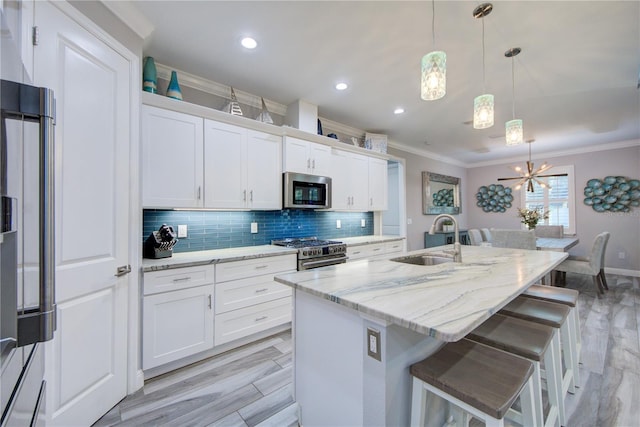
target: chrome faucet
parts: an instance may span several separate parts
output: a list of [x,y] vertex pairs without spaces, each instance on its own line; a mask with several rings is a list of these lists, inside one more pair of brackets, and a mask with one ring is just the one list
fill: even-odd
[[461,247],[459,239],[459,229],[458,224],[456,220],[452,215],[446,214],[439,214],[434,220],[429,232],[430,235],[434,235],[436,226],[439,220],[445,218],[449,218],[454,224],[454,247],[453,251],[445,250],[445,253],[452,254],[453,256],[453,261],[460,263],[462,262]]

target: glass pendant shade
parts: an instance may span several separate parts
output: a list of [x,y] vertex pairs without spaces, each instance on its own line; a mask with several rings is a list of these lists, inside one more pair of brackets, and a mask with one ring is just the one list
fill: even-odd
[[436,100],[442,98],[446,93],[446,53],[442,51],[434,51],[429,53],[422,58],[421,74],[421,98],[424,100]]
[[484,129],[493,126],[494,122],[494,96],[490,94],[485,94],[479,96],[474,99],[473,127],[476,129]]
[[515,119],[507,122],[505,124],[506,145],[511,146],[520,144],[524,142],[523,131],[523,121],[519,119]]

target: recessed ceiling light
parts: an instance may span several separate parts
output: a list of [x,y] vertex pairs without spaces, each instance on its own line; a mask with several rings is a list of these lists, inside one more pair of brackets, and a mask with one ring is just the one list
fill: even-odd
[[404,108],[399,107],[394,110],[394,114],[399,115],[397,114],[401,114],[405,112]]
[[242,46],[248,49],[253,49],[257,47],[257,43],[256,40],[250,37],[246,37],[241,40],[241,42]]
[[335,86],[336,89],[341,91],[347,89],[348,87],[348,85],[346,83],[342,82],[338,83]]

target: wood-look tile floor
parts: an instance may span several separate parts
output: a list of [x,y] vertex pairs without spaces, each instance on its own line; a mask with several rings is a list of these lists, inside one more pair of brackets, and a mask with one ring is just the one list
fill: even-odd
[[[143,389],[127,397],[97,422],[96,426],[296,426],[298,418],[298,407],[291,395],[292,368],[290,331],[274,336],[152,379],[146,382]],[[640,427],[640,278],[607,275],[610,290],[599,298],[590,277],[568,274],[566,287],[580,290],[580,313],[583,344],[581,359],[581,384],[575,395],[567,395],[566,402],[568,427]]]

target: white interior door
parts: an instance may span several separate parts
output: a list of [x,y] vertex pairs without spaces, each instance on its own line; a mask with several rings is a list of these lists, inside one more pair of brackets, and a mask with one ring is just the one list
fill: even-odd
[[129,212],[130,77],[129,62],[103,41],[66,14],[75,12],[68,6],[36,1],[35,20],[40,32],[39,45],[34,48],[34,84],[54,89],[57,107],[55,182],[57,331],[53,340],[46,345],[47,425],[90,425],[126,395],[127,375],[127,294],[128,276],[115,277],[116,267],[128,264]]

